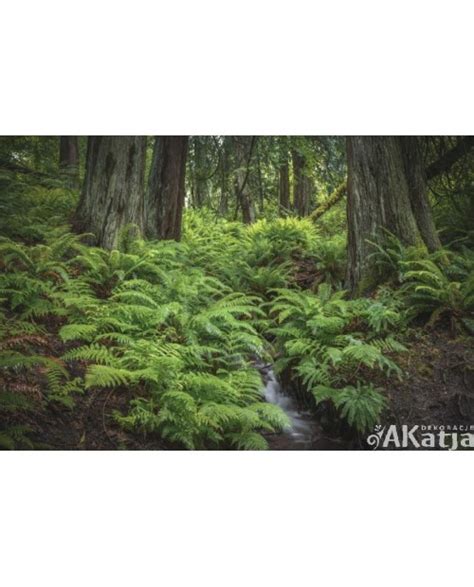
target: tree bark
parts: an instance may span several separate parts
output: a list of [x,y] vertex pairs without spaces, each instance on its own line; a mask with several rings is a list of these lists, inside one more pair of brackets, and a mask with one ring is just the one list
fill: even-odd
[[220,165],[220,189],[219,212],[222,216],[226,216],[228,212],[228,203],[229,181],[229,151],[232,145],[228,137],[223,137]]
[[275,139],[277,143],[278,155],[278,186],[279,208],[280,215],[287,215],[290,210],[290,188],[289,165],[289,152],[288,137],[276,137]]
[[348,166],[348,194],[347,205],[348,227],[348,250],[347,285],[353,294],[363,294],[377,286],[377,273],[374,259],[368,256],[373,252],[373,248],[368,241],[380,242],[383,237],[383,229],[388,230],[407,245],[414,245],[421,242],[421,238],[410,202],[410,192],[405,170],[401,144],[397,137],[348,137],[347,142]]
[[279,172],[279,206],[281,214],[287,214],[290,206],[290,196],[289,173],[289,169],[288,160],[280,163]]
[[60,136],[59,157],[59,164],[60,172],[69,187],[76,188],[79,186],[79,142],[77,136]]
[[428,199],[427,190],[427,182],[423,159],[418,137],[414,136],[409,136],[405,137],[399,137],[405,169],[411,205],[420,233],[429,251],[432,252],[441,248],[441,243],[438,236],[432,215],[431,207]]
[[204,177],[205,157],[204,146],[202,143],[202,137],[196,136],[191,139],[193,157],[192,158],[192,169],[193,173],[192,177],[193,199],[193,206],[197,208],[201,208],[207,199],[207,189],[206,180]]
[[245,224],[249,224],[255,221],[255,210],[249,187],[249,181],[250,168],[255,141],[255,137],[245,136],[233,137],[233,143],[237,166],[235,181],[235,186],[237,202],[242,211],[242,219]]
[[308,215],[310,210],[310,205],[312,190],[312,183],[310,178],[307,173],[306,166],[306,161],[303,155],[296,150],[292,150],[293,174],[294,178],[293,201],[294,210],[300,218]]
[[93,233],[93,244],[109,249],[116,248],[121,230],[130,225],[135,225],[140,233],[143,228],[143,211],[144,195],[143,191],[146,137],[130,136],[89,137],[87,151],[86,174],[83,188],[75,219],[75,224],[77,231]]
[[182,217],[185,200],[185,182],[186,162],[188,147],[188,136],[164,136],[156,137],[146,199],[145,216],[146,236],[151,239],[180,240],[181,236]]
[[256,143],[257,173],[258,171],[258,184],[260,200],[260,210],[259,210],[262,215],[264,214],[265,199],[265,195],[264,191],[262,174],[261,161],[258,140]]

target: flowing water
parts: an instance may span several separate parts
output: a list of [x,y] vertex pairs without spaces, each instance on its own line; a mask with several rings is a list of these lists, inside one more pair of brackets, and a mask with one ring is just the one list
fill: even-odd
[[334,450],[346,448],[342,442],[326,436],[321,426],[310,411],[301,407],[295,399],[284,392],[273,371],[271,365],[256,365],[263,376],[265,386],[264,393],[266,401],[272,404],[277,405],[286,413],[290,420],[292,426],[278,434],[272,434],[267,437],[270,449],[275,450]]

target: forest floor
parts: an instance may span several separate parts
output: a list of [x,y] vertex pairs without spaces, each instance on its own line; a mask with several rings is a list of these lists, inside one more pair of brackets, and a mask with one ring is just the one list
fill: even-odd
[[449,425],[474,424],[474,342],[472,338],[453,338],[446,330],[438,330],[429,332],[414,330],[411,341],[407,344],[409,352],[402,354],[398,361],[400,366],[406,374],[402,381],[394,381],[392,385],[385,390],[390,401],[391,421],[398,424],[417,425]]
[[[455,425],[474,423],[474,340],[466,338],[454,338],[445,330],[427,331],[414,329],[409,340],[405,342],[409,351],[399,356],[399,363],[405,375],[401,381],[397,379],[374,381],[387,395],[390,405],[381,424],[395,423],[399,425]],[[46,403],[33,412],[17,414],[11,424],[19,424],[29,427],[31,431],[30,437],[37,448],[56,450],[171,450],[181,448],[154,436],[147,437],[125,431],[115,422],[113,415],[115,411],[125,413],[131,397],[131,391],[124,387],[107,390],[101,389],[75,396],[73,409],[52,402]],[[268,435],[269,448],[273,450],[341,450],[365,448],[358,441],[341,439],[327,434],[317,420],[312,422],[314,433],[310,444],[299,446],[283,433]]]

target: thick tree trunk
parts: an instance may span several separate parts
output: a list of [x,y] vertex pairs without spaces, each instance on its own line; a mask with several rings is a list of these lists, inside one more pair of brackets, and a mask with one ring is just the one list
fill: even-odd
[[188,146],[188,136],[164,136],[156,137],[146,199],[145,215],[146,237],[154,239],[180,240],[181,236],[182,217],[185,200],[185,182],[186,162]]
[[292,152],[293,174],[294,179],[293,198],[293,203],[294,209],[298,216],[303,217],[307,216],[309,214],[312,191],[312,183],[307,173],[306,166],[306,162],[304,156],[294,149]]
[[441,243],[437,234],[427,193],[427,183],[425,170],[418,137],[414,136],[409,136],[405,137],[399,137],[403,156],[411,206],[421,235],[430,253],[441,248]]
[[117,247],[120,230],[127,226],[135,225],[140,233],[143,228],[143,190],[146,138],[137,136],[111,137],[99,136],[101,137],[89,137],[87,151],[86,174],[80,202],[76,212],[75,225],[79,231],[93,233],[93,244],[110,249]]
[[404,166],[401,144],[397,137],[348,137],[347,142],[348,166],[348,197],[347,204],[348,226],[348,254],[347,285],[353,294],[362,294],[374,288],[377,283],[377,273],[374,259],[368,256],[373,252],[373,248],[368,241],[380,242],[383,237],[383,229],[390,231],[406,245],[414,245],[421,242],[421,238],[410,202],[410,192]]
[[249,187],[249,181],[250,167],[255,141],[255,137],[245,136],[233,137],[233,142],[235,151],[237,166],[235,186],[236,192],[237,202],[241,209],[243,222],[247,225],[255,221],[255,210]]
[[60,172],[69,187],[76,188],[79,186],[79,142],[77,136],[60,136],[59,155],[59,162]]

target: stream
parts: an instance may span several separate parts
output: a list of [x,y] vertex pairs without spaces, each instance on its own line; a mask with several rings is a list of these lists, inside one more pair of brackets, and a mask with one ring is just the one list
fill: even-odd
[[283,390],[275,374],[271,365],[258,364],[257,367],[262,375],[264,383],[264,395],[267,402],[279,406],[287,415],[291,422],[291,427],[280,433],[267,435],[267,439],[270,450],[343,450],[347,448],[344,442],[327,436],[323,429],[310,410],[302,408],[297,401]]

